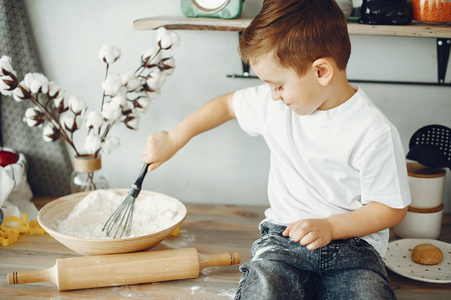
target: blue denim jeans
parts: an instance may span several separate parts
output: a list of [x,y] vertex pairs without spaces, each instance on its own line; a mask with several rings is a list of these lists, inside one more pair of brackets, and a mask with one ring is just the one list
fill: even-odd
[[326,246],[315,250],[310,250],[287,237],[281,235],[286,227],[266,222],[260,225],[262,237],[253,243],[251,254],[251,261],[241,265],[240,270],[243,272],[235,298],[244,300],[255,299],[261,300],[266,299],[328,299],[333,300],[342,299],[346,300],[357,299],[397,299],[389,284],[383,260],[374,248],[362,238],[355,238],[333,241]]

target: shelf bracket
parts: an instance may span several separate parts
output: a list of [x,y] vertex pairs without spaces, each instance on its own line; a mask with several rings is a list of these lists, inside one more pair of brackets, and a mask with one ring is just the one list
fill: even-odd
[[449,59],[451,47],[451,39],[441,38],[437,38],[437,45],[436,43],[437,50],[437,54],[438,76],[438,83],[440,84],[444,84],[447,70],[447,67]]
[[[250,73],[250,66],[243,61],[244,60],[240,59],[242,64],[242,75],[238,75],[239,76],[242,78],[251,78]],[[241,30],[238,34],[239,34],[239,41],[241,40],[242,32]],[[227,77],[237,77],[237,75],[232,75],[227,75]]]

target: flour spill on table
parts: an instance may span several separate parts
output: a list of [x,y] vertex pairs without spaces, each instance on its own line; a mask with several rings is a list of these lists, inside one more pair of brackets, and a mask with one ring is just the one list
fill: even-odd
[[166,239],[161,243],[169,247],[185,248],[194,247],[194,245],[197,240],[196,235],[186,230],[181,229],[180,231],[180,235],[176,240],[172,239]]
[[190,286],[191,294],[195,294],[193,293],[198,292],[202,293],[205,292],[205,288],[200,286],[192,286],[191,288]]
[[[76,237],[91,239],[106,239],[108,238],[102,229],[106,221],[116,209],[124,199],[126,195],[122,195],[112,190],[98,190],[90,193],[78,203],[65,219],[59,220],[56,226],[58,232],[64,234]],[[155,233],[170,227],[180,221],[182,217],[176,200],[164,195],[156,194],[151,196],[139,196],[135,201],[132,230],[130,237],[140,236]]]
[[219,294],[218,292],[218,296],[225,297],[227,297],[231,299],[234,299],[237,291],[237,289],[223,289]]

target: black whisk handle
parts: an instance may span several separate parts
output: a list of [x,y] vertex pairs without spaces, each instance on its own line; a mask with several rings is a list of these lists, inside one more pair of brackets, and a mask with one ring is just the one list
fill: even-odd
[[147,173],[148,173],[147,170],[150,164],[144,164],[144,165],[137,179],[134,184],[138,189],[141,189],[142,183]]

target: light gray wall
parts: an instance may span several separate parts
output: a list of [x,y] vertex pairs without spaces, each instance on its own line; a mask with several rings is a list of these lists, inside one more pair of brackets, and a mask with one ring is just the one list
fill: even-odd
[[[104,65],[96,56],[102,44],[114,44],[122,49],[122,58],[112,66],[112,73],[136,70],[141,51],[154,45],[155,31],[133,31],[132,26],[133,20],[153,16],[168,16],[181,15],[180,1],[170,0],[76,0],[24,0],[29,15],[46,76],[60,85],[71,95],[80,95],[87,101],[90,107],[99,109],[102,94],[101,85],[104,74]],[[175,73],[168,79],[159,98],[153,102],[141,122],[139,131],[133,132],[117,126],[112,134],[120,137],[122,144],[118,149],[103,158],[104,171],[109,175],[111,187],[128,187],[135,179],[141,168],[140,153],[147,135],[162,130],[168,130],[195,109],[214,96],[261,83],[254,79],[228,79],[225,74],[240,73],[241,65],[237,52],[238,34],[234,32],[179,31],[181,46],[174,51],[177,65]],[[143,185],[144,189],[165,193],[186,202],[267,205],[266,186],[269,153],[261,138],[251,138],[241,131],[234,120],[225,125],[195,138],[171,160],[147,177]],[[350,78],[425,81],[437,81],[435,38],[408,38],[351,36],[353,50],[349,65],[348,74]],[[451,127],[451,88],[420,86],[360,84],[399,129],[406,152],[410,137],[420,127],[430,124],[440,124]],[[246,16],[254,16],[261,6],[262,0],[247,0],[243,11]],[[445,211],[451,211],[451,183],[448,172]],[[450,81],[450,74],[445,80]]]

